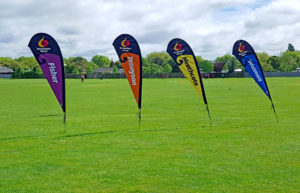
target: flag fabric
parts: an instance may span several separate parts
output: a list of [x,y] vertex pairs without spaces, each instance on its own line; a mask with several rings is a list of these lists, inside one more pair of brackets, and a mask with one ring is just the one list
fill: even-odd
[[177,64],[179,68],[192,85],[202,98],[206,106],[206,108],[210,122],[211,126],[213,124],[212,123],[209,110],[207,101],[203,84],[198,65],[194,54],[191,48],[184,40],[177,38],[175,38],[169,42],[167,49],[167,51],[169,54]]
[[138,44],[134,37],[128,34],[123,34],[119,36],[114,40],[113,45],[118,55],[120,61],[133,93],[135,99],[139,109],[141,109],[142,99],[142,59],[140,49]]
[[59,47],[57,43],[54,38],[52,38],[49,34],[43,33],[38,33],[33,36],[30,41],[28,45],[39,64],[42,70],[44,75],[48,81],[61,107],[64,113],[66,108],[65,97],[65,78],[63,60],[61,52]]
[[234,43],[233,48],[232,54],[237,58],[244,67],[245,69],[256,82],[270,100],[274,114],[278,123],[278,119],[275,108],[267,85],[265,78],[261,65],[254,50],[250,44],[247,41],[243,40],[239,40]]
[[199,68],[195,57],[193,52],[191,48],[184,40],[178,38],[174,38],[176,39],[171,40],[168,45],[167,51],[169,54],[177,64],[179,68],[192,85],[202,98],[205,104],[207,104],[207,101],[204,89],[202,80],[200,74]]
[[256,82],[266,95],[271,99],[271,98],[266,81],[261,67],[260,63],[254,50],[250,44],[244,40],[239,40],[234,43],[232,54],[240,61],[240,62],[244,67],[245,69],[249,74]]

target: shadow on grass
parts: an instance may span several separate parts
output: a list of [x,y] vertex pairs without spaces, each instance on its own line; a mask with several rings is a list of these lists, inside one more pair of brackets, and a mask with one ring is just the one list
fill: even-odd
[[[135,133],[150,132],[167,131],[172,131],[179,130],[178,128],[175,128],[171,129],[156,129],[138,130],[132,130],[116,131],[112,130],[106,131],[94,132],[88,133],[72,134],[60,136],[57,137],[59,138],[64,138],[81,137],[94,135],[98,135],[112,133]],[[0,138],[0,141],[12,140],[17,139],[23,139],[34,138],[38,138],[42,136],[44,137],[47,135],[34,135],[32,136],[18,136],[14,137]]]
[[52,117],[61,116],[63,115],[55,114],[51,114],[47,115],[42,115],[38,117]]
[[118,131],[101,131],[103,132],[99,132],[85,133],[77,134],[69,135],[61,136],[64,137],[68,137],[66,138],[74,137],[87,136],[92,135],[103,134],[110,133],[114,133]]
[[40,137],[42,135],[37,135],[33,136],[18,136],[14,137],[0,138],[0,141],[10,140],[19,139],[34,138]]
[[173,131],[178,130],[178,128],[175,128],[171,129],[155,129],[139,130],[132,130],[116,131],[112,130],[108,131],[96,132],[87,133],[77,134],[62,136],[63,137],[72,138],[70,137],[75,137],[86,136],[95,135],[111,133],[134,133],[149,132],[166,131]]

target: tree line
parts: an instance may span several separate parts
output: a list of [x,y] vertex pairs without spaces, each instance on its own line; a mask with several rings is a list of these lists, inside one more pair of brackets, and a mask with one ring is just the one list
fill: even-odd
[[[295,71],[297,67],[300,67],[300,51],[296,51],[290,43],[287,50],[278,56],[270,56],[265,52],[256,53],[264,72],[288,72]],[[101,67],[112,67],[114,73],[118,73],[118,69],[122,68],[120,61],[114,61],[103,55],[94,55],[90,61],[83,57],[74,57],[64,58],[65,73],[74,74],[92,74],[95,69]],[[0,66],[6,66],[14,70],[13,77],[16,78],[39,78],[42,76],[42,72],[37,62],[34,57],[26,57],[22,56],[18,58],[0,57]],[[166,52],[153,52],[142,58],[143,66],[143,73],[176,73],[180,72],[178,66]],[[234,72],[235,69],[241,69],[244,71],[243,67],[236,58],[231,55],[227,54],[217,58],[214,61],[206,60],[199,56],[195,56],[201,71],[208,73],[214,70],[213,62],[224,63],[223,69],[230,73]]]

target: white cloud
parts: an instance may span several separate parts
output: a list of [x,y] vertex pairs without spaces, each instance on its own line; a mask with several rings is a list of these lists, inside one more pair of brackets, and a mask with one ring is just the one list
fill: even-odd
[[244,39],[250,42],[255,49],[273,54],[278,54],[286,49],[288,43],[292,43],[296,48],[300,49],[299,33],[300,25],[300,2],[296,0],[213,0],[209,1],[203,0],[189,0],[185,1],[179,0],[149,0],[145,1],[135,0],[116,0],[112,1],[106,0],[81,0],[77,1],[65,0],[42,1],[34,0],[10,1],[0,0],[0,56],[18,57],[22,55],[30,56],[31,53],[27,45],[32,35],[39,32],[45,32],[51,34],[59,43],[64,56],[83,56],[89,58],[96,54],[103,54],[116,60],[117,56],[112,45],[113,40],[122,33],[128,33],[134,36],[140,44],[143,56],[155,51],[165,51],[168,43],[171,39],[178,37],[186,40],[191,46],[196,54],[208,59],[212,59],[231,52],[233,43],[239,39]]

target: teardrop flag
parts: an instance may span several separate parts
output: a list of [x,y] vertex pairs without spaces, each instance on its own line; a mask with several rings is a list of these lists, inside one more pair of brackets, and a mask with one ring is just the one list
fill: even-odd
[[272,105],[273,110],[277,120],[278,120],[277,117],[275,109],[265,78],[261,65],[254,50],[250,44],[247,41],[243,40],[239,40],[234,43],[233,48],[232,54],[237,58],[244,67],[245,69],[256,82],[270,100]]
[[114,40],[113,45],[118,55],[120,61],[125,73],[131,88],[135,99],[137,104],[140,111],[139,116],[140,121],[141,119],[141,115],[142,93],[142,59],[140,49],[138,44],[134,37],[128,34],[123,34],[119,36]]
[[194,88],[202,98],[206,106],[206,107],[210,121],[211,123],[211,120],[207,101],[203,84],[202,79],[200,75],[200,71],[195,57],[193,52],[191,48],[184,40],[178,38],[174,38],[176,39],[171,40],[168,45],[167,51],[169,54],[177,64],[179,68],[185,76],[190,82],[193,86]]
[[39,64],[42,70],[44,75],[48,81],[64,113],[65,113],[66,109],[65,96],[65,78],[63,60],[61,52],[59,47],[57,43],[54,38],[52,38],[49,34],[43,33],[38,33],[33,36],[30,41],[28,45]]

